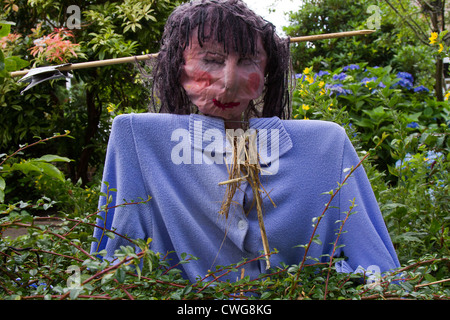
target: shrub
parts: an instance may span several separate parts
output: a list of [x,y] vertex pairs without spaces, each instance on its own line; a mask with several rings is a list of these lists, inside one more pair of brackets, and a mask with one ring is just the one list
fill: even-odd
[[[349,136],[357,146],[364,150],[368,150],[376,145],[383,133],[391,134],[372,159],[380,171],[388,171],[388,180],[391,184],[396,180],[387,169],[408,152],[415,152],[414,136],[426,131],[429,138],[426,142],[429,147],[438,151],[446,147],[446,140],[450,109],[448,101],[438,102],[432,92],[432,88],[428,88],[415,82],[411,74],[404,72],[394,72],[390,66],[384,67],[370,67],[365,63],[349,65],[335,70],[321,70],[315,73],[310,68],[306,68],[303,73],[296,75],[298,79],[298,90],[294,91],[293,100],[293,114],[295,119],[318,119],[327,120],[342,124],[348,130]],[[390,150],[392,143],[396,144],[394,150]]]
[[[2,237],[0,243],[0,253],[2,260],[0,267],[0,299],[88,299],[92,300],[143,299],[239,300],[256,299],[341,299],[371,300],[376,299],[450,299],[447,277],[450,260],[448,249],[448,217],[437,213],[432,216],[410,224],[397,215],[396,209],[406,207],[387,203],[384,209],[392,211],[386,217],[388,222],[401,232],[407,227],[412,231],[395,240],[402,246],[398,252],[403,253],[408,249],[417,251],[416,257],[410,259],[398,270],[383,275],[362,270],[356,274],[336,273],[336,264],[341,258],[332,258],[329,263],[304,263],[312,260],[306,256],[310,245],[320,240],[316,234],[312,234],[309,243],[305,244],[305,256],[298,265],[283,265],[253,279],[245,276],[235,282],[220,280],[225,274],[243,269],[250,260],[244,260],[228,266],[219,266],[193,283],[181,277],[180,266],[197,259],[187,253],[182,255],[182,260],[175,266],[170,265],[170,252],[164,255],[148,249],[151,239],[131,239],[112,230],[103,229],[103,237],[123,237],[129,241],[129,246],[122,246],[116,251],[112,262],[100,259],[106,252],[89,253],[90,245],[95,240],[92,236],[98,211],[82,214],[71,212],[50,217],[38,217],[31,215],[27,208],[31,206],[41,206],[47,210],[54,203],[44,197],[34,205],[21,203],[2,207],[0,227],[3,232],[12,228],[23,228],[28,232],[16,238]],[[400,171],[406,170],[408,178],[401,181],[410,181],[413,186],[422,175],[420,156],[412,156],[397,166]],[[428,237],[426,243],[413,247],[408,237],[422,237],[424,222],[433,224],[436,231]],[[440,154],[428,154],[431,166],[442,158]],[[442,201],[437,187],[429,196],[434,201]],[[347,219],[345,217],[336,233],[335,247]],[[335,190],[330,192],[330,202],[344,184],[344,180]],[[136,206],[152,200],[148,199],[138,202],[120,204]],[[86,200],[86,194],[75,193],[80,203]],[[107,204],[99,210],[109,211]],[[2,162],[12,161],[11,155]],[[321,220],[319,216],[314,223],[318,225]],[[254,259],[265,259],[262,254]],[[359,167],[370,153],[361,160]],[[436,228],[435,221],[442,223]],[[346,217],[352,214],[351,207]],[[326,214],[327,205],[322,214]],[[349,177],[356,167],[349,172]],[[383,142],[385,135],[378,144]]]
[[[294,94],[293,104],[294,108],[293,114],[295,119],[318,119],[334,121],[343,125],[362,156],[378,142],[383,134],[389,134],[374,155],[364,164],[389,230],[401,263],[407,263],[412,259],[419,259],[426,254],[449,255],[449,197],[448,193],[449,175],[448,135],[449,113],[449,101],[437,102],[430,88],[416,82],[411,74],[404,72],[394,72],[390,66],[384,68],[370,67],[363,63],[350,65],[334,70],[321,70],[315,73],[310,68],[306,68],[303,73],[297,75],[298,87]],[[448,272],[448,266],[438,272]]]

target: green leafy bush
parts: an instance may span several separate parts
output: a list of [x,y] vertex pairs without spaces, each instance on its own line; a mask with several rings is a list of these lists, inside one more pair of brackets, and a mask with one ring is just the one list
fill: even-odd
[[[96,72],[80,73],[69,92],[62,86],[44,84],[39,91],[19,96],[21,87],[7,77],[8,72],[24,67],[28,62],[20,59],[32,39],[15,34],[4,51],[0,51],[0,105],[6,120],[2,122],[0,168],[0,299],[244,299],[425,299],[450,300],[450,255],[448,175],[448,132],[449,110],[448,100],[437,102],[426,81],[414,79],[410,72],[399,72],[388,66],[377,68],[361,63],[325,70],[306,69],[297,76],[298,85],[293,94],[293,117],[298,120],[307,118],[333,121],[343,125],[360,154],[400,260],[403,267],[392,273],[380,275],[336,273],[335,263],[341,259],[335,256],[325,265],[304,256],[297,265],[284,265],[254,279],[245,276],[234,282],[221,281],[222,277],[232,271],[242,270],[250,261],[244,260],[230,266],[219,266],[193,283],[181,278],[180,266],[197,259],[186,252],[179,264],[171,267],[170,256],[148,250],[151,239],[129,239],[113,230],[103,230],[103,237],[123,237],[129,240],[129,246],[121,247],[116,253],[114,263],[100,259],[106,252],[89,253],[97,216],[98,186],[88,187],[66,177],[73,176],[72,160],[80,157],[75,144],[63,143],[56,149],[49,140],[61,135],[20,145],[24,140],[35,141],[34,136],[49,136],[52,132],[70,129],[74,139],[97,156],[95,164],[102,162],[110,120],[119,113],[146,110],[146,94],[140,89],[141,79],[127,76],[112,67]],[[157,11],[164,16],[173,4],[161,0],[156,7],[148,6],[150,2],[126,1],[89,6],[84,13],[93,23],[76,34],[84,40],[82,52],[93,59],[135,54],[141,43],[150,44],[159,37],[164,18],[153,26]],[[365,58],[368,46],[375,49],[368,39],[352,39],[353,49],[349,50],[342,42],[330,41],[329,45],[342,48],[344,53],[327,63],[360,60]],[[426,73],[431,58],[423,47],[409,46],[402,52],[414,52],[425,61],[413,76],[418,77]],[[400,51],[392,59],[392,65],[398,68],[416,61]],[[33,7],[37,16],[58,7],[50,0],[46,0],[39,6]],[[89,121],[101,131],[101,137],[88,138]],[[8,9],[10,15],[27,16],[24,8]],[[312,243],[321,241],[318,235],[312,234],[309,243],[300,244],[307,250]],[[1,25],[0,38],[9,34],[11,24]],[[387,44],[379,50],[390,59],[393,53]],[[338,10],[326,7],[329,12],[336,13],[335,25],[340,26]],[[305,59],[302,65],[311,61],[317,69],[321,59]],[[363,12],[358,1],[351,13]],[[349,27],[359,27],[364,20],[349,23]],[[81,112],[85,100],[91,113]],[[35,28],[36,37],[43,35],[43,30]],[[142,33],[132,34],[136,29],[148,30]],[[330,195],[340,191],[341,183]],[[141,202],[122,205],[139,206]],[[319,212],[315,224],[321,223]],[[330,51],[317,45],[317,50]],[[311,5],[309,10],[319,10]],[[341,227],[346,219],[338,222]]]
[[[361,300],[384,299],[450,299],[448,272],[450,258],[448,254],[448,217],[435,215],[427,222],[442,221],[447,227],[437,239],[430,237],[429,242],[417,247],[415,257],[408,259],[398,271],[381,275],[364,272],[352,274],[337,273],[335,265],[341,258],[332,258],[329,263],[320,263],[306,256],[311,243],[320,242],[319,235],[312,234],[309,243],[302,245],[305,249],[305,257],[299,259],[299,265],[284,265],[274,268],[254,279],[244,276],[235,282],[220,280],[226,274],[244,269],[252,260],[244,260],[228,266],[219,266],[193,283],[181,277],[180,266],[197,259],[185,252],[179,264],[170,266],[170,253],[162,254],[149,249],[150,239],[130,239],[112,230],[103,229],[103,237],[122,237],[129,241],[129,246],[123,246],[115,252],[114,261],[102,260],[105,251],[90,254],[90,245],[97,240],[92,236],[98,211],[81,214],[70,212],[50,217],[35,217],[27,211],[29,204],[21,204],[2,208],[0,219],[0,227],[3,232],[17,228],[25,229],[27,234],[17,237],[1,237],[0,252],[2,259],[0,266],[0,298],[5,299],[100,299],[104,300],[127,299],[190,299],[194,300],[249,299],[354,299]],[[410,224],[395,220],[399,217],[392,211],[403,206],[386,204],[384,210],[392,210],[386,217],[388,223],[400,223],[399,231],[407,225],[413,232],[420,233],[426,219]],[[398,251],[403,254],[411,242],[409,238],[417,235],[404,235],[395,241],[404,248]],[[337,222],[340,226],[336,233],[335,249],[344,225],[352,212],[351,207],[345,219]],[[343,180],[336,189],[329,192],[331,200],[345,184]],[[120,205],[137,206],[151,200],[150,198],[139,202],[125,203]],[[313,223],[317,226],[327,211],[328,205]],[[440,243],[435,250],[427,250],[435,241]],[[86,195],[80,193],[77,202],[86,201]],[[43,198],[36,205],[44,204],[50,200]],[[433,191],[432,196],[434,201],[441,201]],[[99,210],[108,212],[107,204]],[[357,165],[362,165],[370,152]],[[265,259],[263,253],[255,259]],[[349,171],[349,178],[357,166]],[[53,203],[47,203],[48,209]],[[383,142],[385,135],[378,144]],[[409,160],[414,168],[414,162]]]
[[[381,172],[386,170],[409,152],[414,152],[417,147],[417,139],[412,138],[426,131],[427,140],[422,141],[432,150],[441,151],[447,147],[446,142],[450,112],[449,101],[438,102],[434,96],[431,89],[414,82],[412,75],[406,72],[394,72],[390,66],[384,67],[368,67],[366,63],[349,65],[335,70],[319,70],[315,72],[310,68],[306,68],[302,74],[298,74],[298,90],[294,91],[293,100],[293,114],[295,119],[319,119],[332,121],[342,124],[348,131],[352,141],[364,150],[368,150],[376,145],[384,132],[390,134],[373,159]],[[389,176],[388,180],[396,178]]]

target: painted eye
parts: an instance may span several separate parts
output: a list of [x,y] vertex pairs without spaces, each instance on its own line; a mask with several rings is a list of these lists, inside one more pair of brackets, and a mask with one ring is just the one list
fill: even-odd
[[252,58],[248,57],[242,57],[241,59],[240,57],[239,64],[246,66],[254,64],[254,60]]
[[203,61],[204,63],[209,64],[222,65],[224,64],[224,60],[223,59],[209,58],[204,58]]
[[225,58],[221,55],[213,53],[207,53],[203,58],[203,62],[206,64],[223,65],[225,62]]

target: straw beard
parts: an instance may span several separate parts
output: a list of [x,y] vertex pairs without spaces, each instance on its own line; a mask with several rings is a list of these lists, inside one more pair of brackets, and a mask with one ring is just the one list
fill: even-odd
[[239,136],[231,136],[227,134],[227,137],[232,144],[233,148],[232,152],[232,160],[230,164],[227,163],[227,168],[229,175],[229,180],[219,183],[219,185],[226,185],[226,191],[219,214],[224,216],[228,219],[229,210],[232,203],[232,199],[237,190],[240,189],[241,182],[246,180],[252,188],[253,194],[253,201],[250,208],[246,214],[248,214],[255,205],[260,229],[266,264],[266,270],[270,268],[270,262],[269,258],[270,254],[269,245],[263,219],[263,203],[261,194],[263,191],[272,203],[275,208],[276,206],[260,182],[260,178],[261,168],[259,162],[259,155],[256,146],[256,139],[257,135],[256,130],[252,130],[250,134],[245,133]]

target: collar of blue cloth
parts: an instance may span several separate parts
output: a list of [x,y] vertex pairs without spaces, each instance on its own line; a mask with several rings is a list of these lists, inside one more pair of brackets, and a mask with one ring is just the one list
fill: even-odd
[[[251,118],[249,122],[249,130],[256,129],[258,140],[257,146],[261,164],[266,164],[276,160],[292,148],[292,141],[281,120],[277,117],[269,118]],[[202,151],[216,141],[214,139],[220,139],[223,141],[217,141],[214,146],[214,151],[224,154],[230,154],[231,146],[229,141],[226,137],[226,133],[224,119],[196,114],[191,114],[189,120],[189,127],[190,141],[193,148]]]

